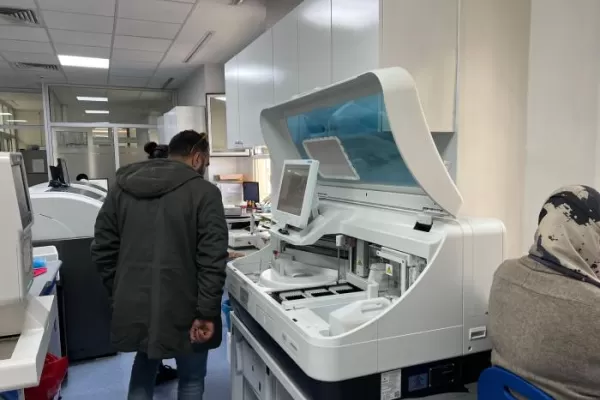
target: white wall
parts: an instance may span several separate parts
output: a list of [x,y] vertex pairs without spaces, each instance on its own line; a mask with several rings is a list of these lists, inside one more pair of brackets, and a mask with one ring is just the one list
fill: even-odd
[[531,244],[541,206],[551,192],[563,185],[577,183],[593,185],[598,182],[597,152],[598,132],[598,87],[600,80],[600,0],[532,0],[531,37],[531,49],[529,61],[528,112],[526,151],[526,166],[522,228],[522,251],[528,249]]
[[225,93],[225,89],[224,64],[206,64],[204,67],[204,71],[205,93]]
[[457,182],[464,199],[463,213],[470,216],[495,217],[504,221],[507,231],[507,257],[519,254],[521,223],[521,205],[523,197],[525,154],[529,38],[530,16],[530,0],[462,0],[460,13],[457,121],[458,155]]
[[224,70],[223,64],[206,64],[194,72],[181,86],[177,92],[177,104],[181,106],[206,106],[206,93],[225,93]]
[[232,174],[243,174],[245,180],[252,181],[253,179],[253,163],[251,157],[211,157],[210,161],[210,165],[208,169],[207,177],[212,181],[215,175]]

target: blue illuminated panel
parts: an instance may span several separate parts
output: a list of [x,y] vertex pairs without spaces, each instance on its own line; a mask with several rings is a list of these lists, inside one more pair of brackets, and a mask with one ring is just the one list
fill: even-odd
[[[415,187],[419,186],[408,169],[399,151],[392,134],[382,94],[376,94],[356,99],[332,106],[314,109],[309,112],[289,117],[286,122],[293,141],[300,155],[305,159],[309,158],[303,146],[303,140],[335,136],[338,137],[350,161],[361,179],[352,183],[372,185],[380,185],[406,187]],[[327,180],[332,183],[337,180]]]

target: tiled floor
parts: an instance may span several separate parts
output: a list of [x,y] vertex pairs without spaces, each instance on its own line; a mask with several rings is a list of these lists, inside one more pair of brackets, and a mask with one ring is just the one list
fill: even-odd
[[[126,399],[128,383],[134,354],[121,354],[114,357],[96,360],[71,366],[69,370],[69,379],[67,385],[63,386],[62,395],[64,400],[122,400]],[[229,366],[226,351],[226,338],[221,347],[209,353],[208,370],[204,400],[226,400],[230,398],[230,387]],[[176,399],[177,382],[157,387],[155,394],[155,399],[166,400]]]

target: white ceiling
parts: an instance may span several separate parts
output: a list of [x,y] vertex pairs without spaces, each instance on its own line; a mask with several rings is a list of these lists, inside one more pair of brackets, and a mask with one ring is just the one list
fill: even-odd
[[[60,83],[147,88],[161,88],[169,78],[175,78],[169,88],[177,88],[192,71],[204,64],[224,62],[259,35],[265,28],[266,8],[265,3],[273,0],[245,0],[240,6],[231,6],[231,0],[0,0],[0,6],[34,9],[41,22],[40,26],[23,25],[0,17],[0,87],[15,87],[24,88],[39,87],[42,78],[49,83]],[[24,62],[58,64],[57,54],[92,57],[110,58],[111,62],[109,71],[83,68],[61,68],[59,72],[41,71],[24,71],[13,69],[12,62]],[[184,65],[183,61],[208,31],[216,32],[190,62]]]

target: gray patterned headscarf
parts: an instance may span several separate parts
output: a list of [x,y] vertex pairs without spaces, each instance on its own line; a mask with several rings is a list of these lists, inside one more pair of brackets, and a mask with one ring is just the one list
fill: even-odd
[[588,282],[600,287],[600,193],[594,189],[586,186],[568,186],[555,191],[545,203],[539,215],[538,228],[535,237],[535,241],[529,252],[532,258],[554,270],[563,274],[582,281]]

